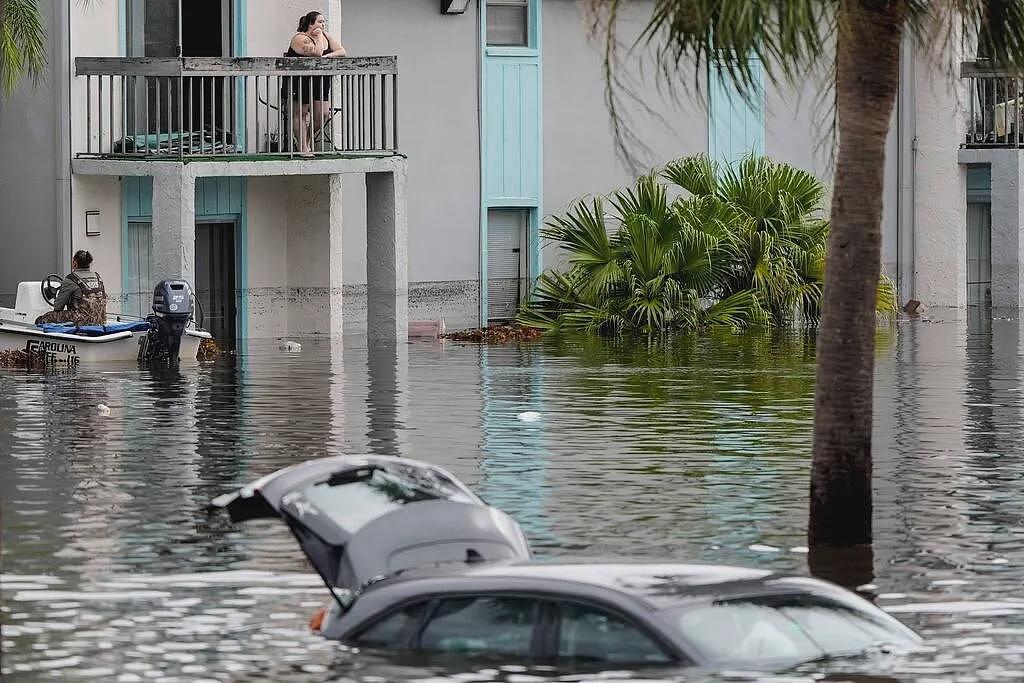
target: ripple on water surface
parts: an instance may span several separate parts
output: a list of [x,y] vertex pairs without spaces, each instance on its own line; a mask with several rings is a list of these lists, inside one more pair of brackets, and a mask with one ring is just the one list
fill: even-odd
[[[821,559],[804,548],[814,382],[813,345],[800,335],[722,335],[650,345],[567,339],[498,348],[428,343],[368,348],[361,338],[346,339],[343,349],[304,339],[300,353],[281,353],[275,343],[252,343],[237,355],[178,373],[150,373],[119,366],[64,375],[0,371],[0,451],[3,528],[0,618],[4,676],[17,680],[229,680],[426,679],[527,681],[562,677],[553,669],[419,662],[343,648],[309,635],[305,621],[327,596],[285,530],[266,521],[235,528],[205,505],[218,494],[297,460],[336,453],[376,452],[421,458],[445,466],[521,523],[539,554],[605,557],[623,554],[760,566],[790,571],[835,571],[926,636],[930,650],[818,665],[788,674],[783,680],[813,680],[828,672],[859,672],[913,679],[1024,679],[1024,475],[1018,322],[968,321],[901,325],[879,333],[876,370],[875,539],[871,557]],[[657,672],[653,679],[705,678],[697,672]]]

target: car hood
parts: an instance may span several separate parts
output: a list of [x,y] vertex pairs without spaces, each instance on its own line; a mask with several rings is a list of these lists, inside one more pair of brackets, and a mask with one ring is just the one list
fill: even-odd
[[448,562],[520,559],[529,559],[530,553],[524,534],[516,522],[504,512],[487,505],[455,477],[439,467],[413,460],[380,456],[338,456],[308,461],[277,471],[231,493],[214,498],[213,505],[225,509],[234,523],[267,517],[284,520],[317,572],[329,586],[355,591],[373,580],[410,568]]

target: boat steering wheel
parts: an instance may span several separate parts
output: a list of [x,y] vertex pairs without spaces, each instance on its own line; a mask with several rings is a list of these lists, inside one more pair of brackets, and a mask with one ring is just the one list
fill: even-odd
[[55,301],[58,292],[63,281],[63,277],[55,273],[50,273],[41,283],[41,293],[45,301],[52,307]]

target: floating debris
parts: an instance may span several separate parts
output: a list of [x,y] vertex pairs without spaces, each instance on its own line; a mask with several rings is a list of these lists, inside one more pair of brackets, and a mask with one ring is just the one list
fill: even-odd
[[0,368],[11,368],[42,369],[46,367],[44,355],[40,352],[31,352],[21,349],[7,349],[0,352]]
[[542,417],[541,413],[534,411],[525,411],[517,415],[517,419],[524,422],[535,422],[539,421]]
[[409,338],[423,338],[436,339],[445,335],[446,331],[446,326],[443,316],[435,321],[409,321],[408,326],[408,334]]
[[104,416],[109,416],[111,413],[111,409],[106,405],[101,403],[96,406],[97,411],[99,415]]
[[493,325],[488,327],[444,333],[441,338],[467,342],[496,344],[539,340],[544,335],[542,331],[536,328],[516,325]]
[[779,548],[773,546],[762,544],[752,544],[748,546],[749,550],[756,552],[762,552],[773,553],[780,552]]
[[197,353],[197,360],[201,361],[212,360],[222,353],[221,349],[217,344],[215,340],[212,338],[207,338],[201,339]]

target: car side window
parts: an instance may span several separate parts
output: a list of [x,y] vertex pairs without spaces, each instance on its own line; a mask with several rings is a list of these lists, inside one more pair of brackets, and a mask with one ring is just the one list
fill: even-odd
[[409,605],[375,622],[353,639],[356,644],[367,647],[407,648],[427,609],[430,601],[424,601]]
[[671,662],[672,658],[649,636],[636,625],[613,613],[592,606],[573,603],[560,603],[560,616],[558,646],[558,657],[569,660],[631,664],[662,664]]
[[427,623],[420,637],[419,649],[435,652],[454,652],[468,654],[493,654],[522,656],[531,656],[534,629],[538,619],[539,602],[531,598],[496,596],[475,596],[443,599]]

